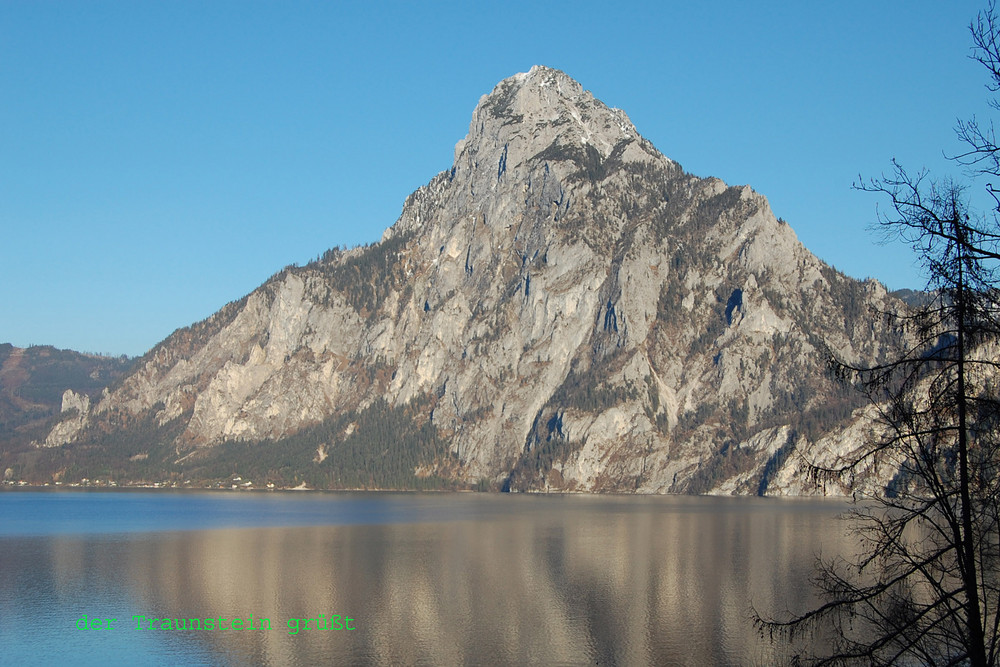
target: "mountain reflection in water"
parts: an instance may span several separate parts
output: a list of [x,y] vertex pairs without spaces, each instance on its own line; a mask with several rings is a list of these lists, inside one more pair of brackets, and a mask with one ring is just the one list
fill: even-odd
[[[170,532],[0,537],[0,639],[13,657],[34,657],[44,664],[57,653],[92,656],[95,663],[122,662],[133,651],[145,651],[145,662],[207,661],[212,664],[576,664],[768,664],[777,657],[751,624],[751,607],[765,613],[801,610],[813,602],[807,584],[817,553],[849,552],[851,543],[836,517],[843,504],[749,499],[598,497],[503,497],[461,495],[435,496],[433,502],[479,507],[476,520],[455,512],[451,519],[369,524],[221,529]],[[136,630],[131,614],[162,618],[270,618],[272,630]],[[316,618],[351,617],[354,631],[309,628],[290,635],[286,620]],[[114,630],[82,632],[72,628],[82,613],[119,618]],[[163,495],[183,513],[186,496]],[[122,511],[128,510],[129,494],[118,495]]]

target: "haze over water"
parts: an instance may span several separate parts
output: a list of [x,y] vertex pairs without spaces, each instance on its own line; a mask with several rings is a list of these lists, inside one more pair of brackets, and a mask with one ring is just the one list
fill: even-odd
[[[751,625],[751,608],[765,614],[801,610],[813,601],[807,582],[817,553],[849,552],[852,542],[835,516],[846,508],[839,502],[687,497],[606,497],[449,494],[307,494],[41,493],[0,492],[0,647],[10,664],[107,663],[304,665],[311,664],[636,664],[733,665],[768,664],[778,657]],[[132,616],[152,618],[255,618],[253,630],[137,630]],[[302,628],[305,618],[351,617],[354,631]],[[79,630],[74,626],[84,613],[90,618],[117,618],[113,629]],[[270,619],[271,630],[258,629],[262,618]],[[287,620],[301,619],[294,635]]]

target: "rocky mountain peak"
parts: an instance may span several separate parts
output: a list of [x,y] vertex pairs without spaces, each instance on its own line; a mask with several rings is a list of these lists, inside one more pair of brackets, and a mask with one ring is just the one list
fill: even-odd
[[[821,263],[753,190],[687,174],[640,136],[624,112],[608,107],[562,71],[535,66],[500,83],[476,105],[467,136],[456,145],[454,164],[408,198],[398,221],[374,245],[327,253],[309,266],[291,267],[205,321],[177,332],[139,362],[131,375],[81,417],[61,423],[59,442],[96,444],[146,470],[155,464],[186,479],[208,465],[272,480],[341,488],[476,484],[486,489],[763,493],[780,477],[782,492],[801,492],[791,451],[850,446],[855,399],[825,374],[826,349],[852,360],[875,359],[893,335],[867,308],[892,309],[885,291],[872,291]],[[230,443],[252,446],[252,460],[239,458]]]
[[561,70],[536,65],[527,72],[516,74],[498,83],[491,92],[481,98],[473,114],[467,137],[458,143],[455,150],[455,173],[468,172],[496,159],[498,172],[521,165],[525,161],[552,147],[573,151],[592,151],[603,160],[634,142],[648,147],[645,153],[656,153],[640,136],[624,111],[607,106]]
[[516,74],[500,82],[491,93],[482,97],[475,111],[470,128],[470,136],[496,133],[500,128],[518,124],[521,130],[535,131],[552,126],[560,138],[572,139],[579,143],[593,143],[606,156],[619,140],[635,138],[638,133],[623,111],[607,107],[580,84],[560,70],[535,65],[529,72]]

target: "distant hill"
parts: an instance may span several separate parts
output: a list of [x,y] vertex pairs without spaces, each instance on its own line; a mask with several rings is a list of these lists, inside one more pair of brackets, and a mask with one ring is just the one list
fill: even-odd
[[69,389],[97,400],[104,388],[123,377],[133,360],[123,357],[112,357],[84,354],[69,350],[62,350],[49,346],[15,347],[8,343],[0,344],[0,450],[24,445],[34,439],[44,439],[53,419],[60,413],[64,391]]
[[915,308],[920,308],[930,303],[934,297],[932,293],[925,291],[906,289],[901,289],[891,292],[892,296]]

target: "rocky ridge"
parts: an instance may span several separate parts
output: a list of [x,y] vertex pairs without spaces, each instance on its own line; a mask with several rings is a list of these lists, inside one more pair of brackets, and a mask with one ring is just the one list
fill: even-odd
[[[164,474],[184,475],[241,442],[262,458],[284,451],[290,463],[269,467],[265,476],[291,476],[317,486],[410,487],[406,477],[509,490],[800,494],[822,492],[804,481],[804,461],[854,448],[865,423],[858,398],[825,373],[826,350],[853,361],[881,359],[896,342],[892,331],[870,312],[905,308],[877,282],[848,279],[814,257],[754,190],[688,174],[641,137],[624,112],[609,108],[561,71],[536,67],[501,82],[478,102],[466,137],[456,145],[454,164],[408,198],[398,219],[373,246],[329,251],[317,262],[284,270],[243,299],[165,340],[136,364],[132,373],[98,402],[80,407],[52,432],[44,444],[71,448],[143,428],[144,438],[163,441],[158,455]],[[370,469],[384,459],[397,460],[404,477],[379,477]],[[122,455],[150,455],[145,441]],[[397,431],[379,431],[379,425],[398,421]]]
[[91,397],[98,397],[105,386],[124,375],[130,364],[130,359],[79,353],[47,346],[16,347],[11,344],[0,344],[0,452],[21,448],[40,438],[44,440],[61,410],[69,417],[69,411],[76,410],[73,414],[80,415],[88,411]]

